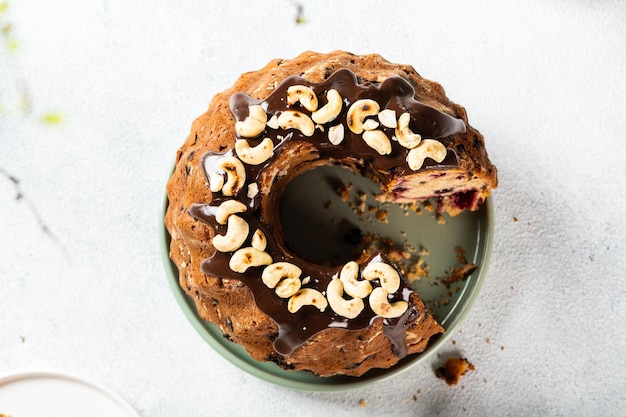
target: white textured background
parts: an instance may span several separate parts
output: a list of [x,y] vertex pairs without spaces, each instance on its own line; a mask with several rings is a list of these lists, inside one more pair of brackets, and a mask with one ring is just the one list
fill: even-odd
[[[373,1],[345,2],[300,0],[305,24],[295,24],[298,2],[192,1],[58,0],[8,0],[0,18],[2,31],[0,50],[0,373],[32,368],[59,369],[95,378],[126,398],[143,416],[275,415],[403,415],[620,416],[626,408],[626,260],[625,193],[626,185],[626,29],[626,3],[617,1]],[[442,83],[451,99],[467,107],[470,122],[485,135],[490,156],[499,169],[500,188],[495,192],[496,234],[490,272],[477,302],[455,339],[440,351],[465,354],[477,368],[453,388],[433,376],[436,357],[393,379],[366,389],[332,394],[296,392],[266,383],[239,370],[216,353],[197,335],[177,305],[166,282],[159,250],[160,209],[169,168],[195,117],[202,113],[213,95],[231,85],[239,73],[259,68],[274,57],[290,58],[307,49],[325,52],[341,48],[358,54],[376,52],[395,62],[412,64],[423,75]],[[60,124],[41,122],[50,113],[61,116]]]

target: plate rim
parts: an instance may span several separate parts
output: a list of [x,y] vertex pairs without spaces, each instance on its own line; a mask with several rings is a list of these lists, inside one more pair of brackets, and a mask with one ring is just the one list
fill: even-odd
[[90,378],[85,377],[76,373],[52,369],[38,369],[32,369],[14,370],[0,373],[0,390],[12,383],[36,379],[55,379],[73,382],[90,388],[100,393],[113,401],[119,406],[131,417],[142,417],[139,413],[127,400],[107,386]]
[[[390,368],[381,370],[375,369],[360,377],[341,376],[319,377],[305,371],[293,371],[285,370],[274,364],[256,361],[244,349],[243,352],[250,361],[244,360],[231,350],[242,347],[223,338],[219,340],[212,333],[222,334],[219,328],[212,323],[203,320],[198,316],[194,301],[187,295],[179,284],[179,274],[178,269],[169,256],[171,238],[164,222],[164,218],[168,207],[168,197],[166,192],[160,211],[160,249],[167,281],[177,303],[196,332],[219,354],[234,366],[262,380],[281,386],[301,391],[316,392],[335,392],[353,390],[385,381],[406,371],[427,359],[452,337],[453,333],[467,317],[477,299],[488,273],[493,247],[495,225],[493,195],[487,197],[479,210],[485,210],[486,225],[481,225],[479,229],[484,232],[484,239],[482,256],[478,273],[474,284],[471,288],[466,300],[462,305],[459,312],[444,333],[437,336],[424,352],[418,353],[402,360]],[[288,377],[297,373],[305,373],[317,382],[302,381]],[[279,376],[262,368],[270,365],[275,365]],[[231,349],[227,348],[228,344],[233,345]]]

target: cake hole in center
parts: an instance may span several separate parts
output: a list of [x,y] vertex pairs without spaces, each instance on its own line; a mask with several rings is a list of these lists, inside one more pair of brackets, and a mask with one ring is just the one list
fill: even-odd
[[354,205],[358,195],[370,191],[377,190],[377,186],[365,178],[345,168],[338,166],[322,166],[304,172],[289,182],[280,200],[280,223],[287,246],[294,254],[311,262],[332,266],[338,266],[359,258],[363,251],[362,235]]

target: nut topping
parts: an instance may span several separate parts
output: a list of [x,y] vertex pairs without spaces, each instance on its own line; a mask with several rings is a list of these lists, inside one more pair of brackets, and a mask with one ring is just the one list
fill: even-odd
[[246,205],[241,202],[237,200],[227,200],[222,202],[216,211],[215,218],[218,223],[224,225],[227,221],[229,217],[233,214],[245,212],[247,209]]
[[291,128],[296,129],[302,132],[305,136],[309,137],[313,135],[315,128],[314,124],[310,117],[303,113],[299,111],[291,110],[287,110],[278,115],[278,124],[281,129],[287,129]]
[[287,101],[290,106],[298,102],[308,111],[313,112],[317,110],[318,104],[318,100],[316,95],[314,91],[310,88],[306,86],[302,85],[293,85],[288,88],[287,93]]
[[362,272],[362,276],[369,281],[377,279],[380,279],[380,283],[382,288],[389,293],[393,293],[398,290],[400,283],[400,278],[398,272],[389,264],[382,262],[371,262],[366,266]]
[[275,288],[280,281],[286,278],[299,278],[303,271],[296,265],[286,262],[277,262],[265,267],[261,276],[263,283],[269,288]]
[[340,123],[340,124],[330,127],[328,131],[328,138],[330,143],[334,145],[338,145],[343,141],[344,137],[344,128],[343,124]]
[[380,155],[387,155],[391,153],[392,149],[391,142],[385,133],[380,130],[367,130],[363,132],[362,137],[365,142]]
[[343,289],[345,293],[355,298],[364,298],[368,296],[372,290],[372,287],[369,281],[365,280],[358,280],[359,266],[355,261],[350,261],[344,265],[339,274],[339,278],[343,284]]
[[428,157],[439,163],[443,161],[447,154],[447,150],[443,144],[435,140],[430,139],[422,140],[419,145],[409,151],[407,158],[408,165],[413,170],[418,170],[422,168],[424,160]]
[[420,143],[421,139],[421,135],[415,133],[410,130],[409,126],[410,118],[411,118],[409,113],[403,113],[398,120],[397,126],[395,130],[395,136],[400,144],[405,147],[409,149],[413,149]]
[[361,99],[353,103],[348,110],[347,115],[347,124],[349,129],[356,134],[360,134],[364,131],[363,124],[366,117],[376,115],[378,114],[380,107],[378,103],[371,99]]
[[346,318],[351,319],[357,317],[364,308],[364,304],[361,298],[354,298],[347,300],[343,297],[344,289],[344,285],[340,279],[332,279],[328,285],[327,290],[327,296],[328,302],[332,310],[337,314]]
[[246,138],[250,138],[258,136],[264,131],[267,121],[267,114],[261,105],[253,105],[249,107],[249,115],[242,121],[235,122],[235,129],[238,136]]
[[227,233],[224,235],[214,235],[212,242],[214,247],[221,252],[231,252],[239,249],[246,239],[249,231],[249,226],[247,222],[237,215],[232,215],[228,217],[228,224]]
[[272,139],[266,138],[256,146],[251,147],[246,139],[238,139],[235,143],[235,149],[238,157],[245,163],[251,165],[258,165],[268,160],[273,154],[273,149],[274,145]]
[[381,287],[376,287],[369,296],[369,303],[374,313],[384,318],[393,318],[401,316],[408,308],[408,303],[402,300],[394,303],[393,304],[389,303],[388,298],[389,293]]
[[342,97],[335,89],[331,89],[326,93],[326,97],[328,101],[326,105],[316,111],[312,113],[311,117],[314,122],[318,124],[322,125],[331,121],[335,119],[339,114],[343,106]]
[[244,273],[248,268],[260,266],[272,264],[272,259],[270,255],[264,251],[260,251],[252,247],[245,247],[237,250],[232,256],[229,262],[229,268],[235,272]]
[[386,127],[389,128],[395,129],[397,127],[396,112],[390,109],[386,109],[381,111],[378,115],[378,118],[381,124]]
[[302,288],[291,297],[288,302],[288,310],[292,313],[297,312],[302,306],[307,305],[312,305],[318,308],[322,313],[327,308],[328,304],[326,299],[323,294],[318,291],[314,289],[308,288]]
[[219,159],[217,163],[218,167],[226,173],[227,180],[221,188],[223,195],[228,196],[236,195],[241,189],[245,183],[246,177],[246,171],[241,161],[235,157],[229,156],[224,156]]
[[267,240],[265,234],[259,229],[257,229],[252,236],[251,241],[251,246],[256,249],[260,251],[264,251],[266,248],[267,244]]
[[275,292],[279,297],[284,298],[289,298],[295,294],[299,291],[301,286],[301,282],[299,278],[295,277],[288,277],[283,279],[277,284],[275,288]]

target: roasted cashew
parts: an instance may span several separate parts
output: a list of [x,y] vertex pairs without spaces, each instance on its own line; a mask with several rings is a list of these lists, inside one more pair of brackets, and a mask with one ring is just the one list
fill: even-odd
[[278,124],[280,128],[285,129],[293,128],[301,131],[305,136],[309,137],[313,135],[315,128],[314,124],[310,117],[303,113],[295,110],[287,110],[282,112],[278,118]]
[[272,264],[272,259],[269,254],[251,247],[245,247],[237,250],[232,256],[229,262],[229,268],[235,272],[243,273],[250,267],[254,267]]
[[249,226],[247,222],[237,215],[230,215],[228,219],[227,231],[225,235],[214,235],[212,242],[213,246],[220,252],[231,252],[239,249],[247,238],[249,230]]
[[367,130],[362,133],[362,138],[367,144],[369,146],[381,155],[386,155],[390,154],[392,149],[391,142],[387,136],[383,131],[379,130]]
[[251,182],[253,183],[248,184],[247,195],[247,197],[251,199],[255,197],[259,192],[259,188],[257,183],[255,182]]
[[372,290],[372,287],[369,281],[365,280],[358,280],[359,266],[356,262],[350,261],[344,265],[339,274],[339,278],[343,284],[343,291],[354,298],[364,298],[368,296]]
[[286,262],[277,262],[265,267],[262,273],[261,278],[264,284],[269,288],[275,288],[280,281],[286,278],[299,278],[303,271],[296,265]]
[[381,287],[376,287],[369,296],[369,303],[371,308],[374,313],[384,318],[393,318],[401,316],[408,308],[408,303],[402,300],[391,304],[388,300],[388,293]]
[[318,308],[322,312],[328,307],[328,303],[326,299],[323,294],[318,291],[314,289],[308,288],[301,288],[298,292],[291,296],[288,302],[288,310],[292,313],[297,312],[302,306],[307,305],[312,305]]
[[270,138],[265,138],[262,142],[252,148],[246,139],[237,139],[235,143],[235,149],[238,157],[245,163],[251,165],[258,165],[268,160],[273,154],[273,150],[274,144]]
[[364,303],[362,299],[358,298],[354,298],[347,300],[343,298],[344,286],[340,279],[332,279],[328,285],[326,293],[328,302],[332,310],[339,315],[349,319],[355,318],[360,314],[364,307]]
[[267,241],[264,233],[259,229],[257,229],[252,236],[251,241],[251,246],[256,249],[261,251],[265,250],[267,245]]
[[267,122],[267,127],[269,127],[273,129],[277,129],[279,128],[278,121],[278,117],[275,113]]
[[363,123],[363,127],[364,131],[369,131],[377,129],[380,125],[380,123],[374,119],[369,118],[371,119],[366,119]]
[[380,283],[382,288],[389,293],[393,293],[398,290],[400,283],[400,277],[398,271],[388,264],[383,262],[371,262],[362,270],[362,277],[370,281],[377,279],[380,279]]
[[360,134],[364,131],[363,124],[366,117],[376,115],[378,114],[380,107],[376,101],[371,99],[361,99],[353,103],[348,110],[346,118],[348,127],[354,134]]
[[344,137],[344,125],[340,123],[334,126],[331,126],[328,130],[328,138],[330,143],[334,145],[338,145],[343,141]]
[[312,113],[311,117],[314,122],[321,125],[329,122],[335,119],[340,113],[343,106],[343,102],[340,94],[335,89],[331,89],[326,93],[327,103],[323,107]]
[[279,297],[284,298],[289,298],[295,294],[299,291],[301,286],[301,282],[299,278],[293,277],[288,277],[283,279],[277,284],[275,288],[275,292]]
[[240,191],[244,184],[246,179],[246,172],[242,162],[238,158],[231,156],[223,156],[217,161],[217,166],[227,174],[227,180],[221,188],[223,195],[228,196],[236,195]]
[[390,109],[384,109],[378,114],[378,118],[381,124],[386,127],[389,128],[394,128],[394,130],[397,126],[396,113],[394,110]]
[[220,224],[226,224],[229,217],[233,214],[241,213],[247,211],[247,206],[241,202],[233,199],[234,200],[227,200],[221,203],[218,208],[216,212],[215,217],[216,221]]
[[408,165],[413,170],[419,170],[423,165],[424,160],[428,157],[439,163],[443,161],[447,155],[447,151],[445,147],[442,143],[432,139],[426,139],[421,141],[419,145],[409,151],[407,158]]
[[264,131],[267,121],[267,114],[261,105],[253,105],[249,107],[249,115],[242,121],[237,121],[235,124],[235,129],[238,136],[248,138],[256,137]]
[[395,136],[398,141],[402,146],[406,148],[411,149],[415,148],[420,142],[422,140],[421,135],[414,133],[409,127],[410,117],[410,113],[406,112],[400,116],[398,120],[396,129],[395,130]]
[[314,91],[309,87],[302,85],[293,85],[288,88],[287,93],[287,101],[288,105],[292,105],[298,102],[300,102],[305,109],[311,112],[316,111],[318,106],[318,100],[316,95]]
[[216,172],[211,172],[213,173],[209,173],[209,187],[210,191],[216,193],[222,190],[225,180],[224,182],[224,177],[222,173]]

